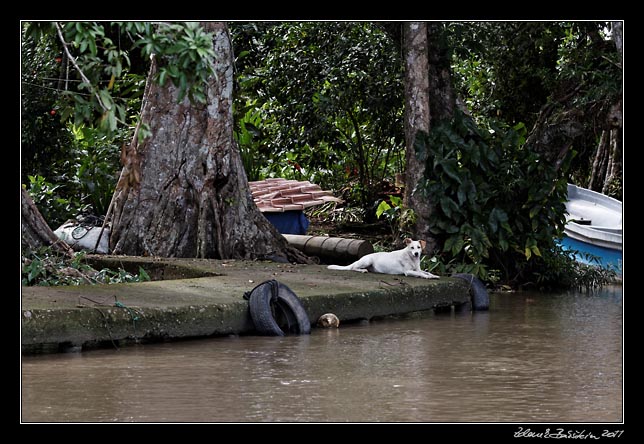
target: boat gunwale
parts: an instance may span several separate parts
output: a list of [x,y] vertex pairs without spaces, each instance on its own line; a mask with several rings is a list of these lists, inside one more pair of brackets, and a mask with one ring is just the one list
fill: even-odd
[[[566,205],[567,219],[564,230],[564,234],[579,241],[598,246],[615,250],[622,251],[623,242],[622,237],[622,202],[609,196],[568,183],[568,200]],[[607,211],[615,213],[615,225],[605,225],[581,224],[576,222],[577,217],[584,217],[581,215],[572,216],[568,210],[570,202],[578,201],[589,202],[604,207]]]

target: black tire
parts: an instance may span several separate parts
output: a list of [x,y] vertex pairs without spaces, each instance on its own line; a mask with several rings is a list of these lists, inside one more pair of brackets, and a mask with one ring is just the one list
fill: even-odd
[[451,276],[462,279],[466,281],[470,284],[470,292],[472,304],[472,309],[476,311],[484,311],[489,309],[489,295],[485,286],[480,279],[471,274],[463,273],[458,273]]
[[311,326],[308,316],[300,300],[289,287],[275,280],[269,280],[258,285],[248,294],[250,314],[256,329],[261,335],[278,336],[284,336],[289,333],[300,334],[310,334]]

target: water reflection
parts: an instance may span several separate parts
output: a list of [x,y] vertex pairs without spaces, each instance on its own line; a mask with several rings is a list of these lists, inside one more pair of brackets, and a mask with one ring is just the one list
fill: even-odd
[[622,420],[622,304],[620,287],[593,294],[542,295],[529,293],[492,295],[490,312],[477,313],[425,314],[342,326],[339,330],[313,330],[312,336],[222,338],[61,355],[24,357],[22,364],[22,421],[112,421],[183,422],[345,421],[480,422],[609,422]]

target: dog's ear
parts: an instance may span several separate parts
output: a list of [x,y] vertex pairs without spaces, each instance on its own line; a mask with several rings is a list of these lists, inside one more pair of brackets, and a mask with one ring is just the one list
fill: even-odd
[[424,250],[426,246],[426,242],[425,240],[421,240],[419,241],[423,250]]
[[410,238],[406,238],[404,239],[405,245],[409,245],[409,244],[414,241]]

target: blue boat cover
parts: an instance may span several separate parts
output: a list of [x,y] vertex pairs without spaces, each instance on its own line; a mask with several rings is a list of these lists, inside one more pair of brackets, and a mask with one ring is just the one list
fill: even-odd
[[305,235],[309,225],[309,221],[301,210],[296,211],[274,212],[266,212],[262,213],[277,229],[282,234]]

